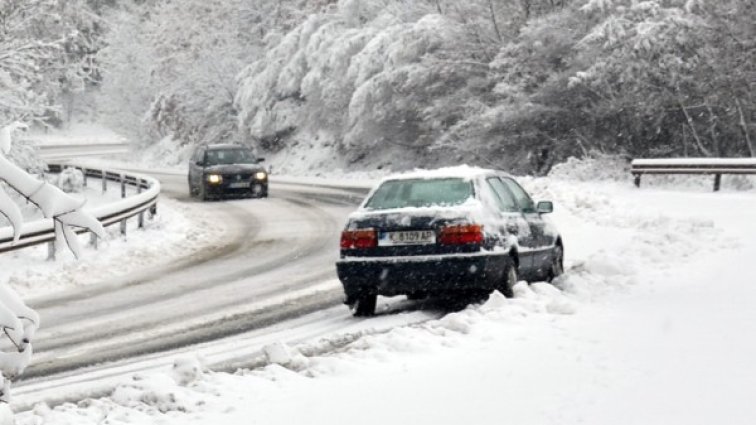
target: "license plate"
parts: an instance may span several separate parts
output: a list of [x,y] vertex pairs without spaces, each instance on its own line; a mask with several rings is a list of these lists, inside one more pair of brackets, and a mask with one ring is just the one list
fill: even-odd
[[384,232],[380,233],[378,242],[379,246],[413,245],[435,244],[436,240],[435,232],[430,230],[426,230],[424,231],[410,231]]
[[230,189],[231,188],[249,188],[250,186],[250,182],[233,182],[229,184]]

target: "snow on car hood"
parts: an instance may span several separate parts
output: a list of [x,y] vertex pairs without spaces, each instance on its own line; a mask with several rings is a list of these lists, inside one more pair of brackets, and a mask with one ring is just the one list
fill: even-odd
[[490,172],[494,172],[494,170],[466,165],[447,167],[435,169],[414,169],[416,170],[391,175],[384,178],[379,184],[389,180],[414,179],[454,178],[463,178],[468,180],[472,180],[482,175]]

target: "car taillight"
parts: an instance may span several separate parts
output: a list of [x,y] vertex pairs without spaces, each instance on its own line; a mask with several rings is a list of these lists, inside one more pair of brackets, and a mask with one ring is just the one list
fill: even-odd
[[439,237],[439,242],[443,245],[455,245],[480,244],[484,241],[483,226],[476,224],[465,224],[463,225],[455,225],[447,226],[442,228]]
[[340,245],[342,249],[363,249],[375,247],[377,246],[377,240],[376,231],[373,229],[360,229],[358,230],[346,230],[342,232]]

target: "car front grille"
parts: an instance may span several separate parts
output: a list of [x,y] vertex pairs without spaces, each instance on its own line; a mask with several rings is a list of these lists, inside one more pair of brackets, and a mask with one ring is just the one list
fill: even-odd
[[239,181],[246,181],[251,180],[252,176],[252,174],[224,174],[223,176],[223,180],[226,181],[230,182]]

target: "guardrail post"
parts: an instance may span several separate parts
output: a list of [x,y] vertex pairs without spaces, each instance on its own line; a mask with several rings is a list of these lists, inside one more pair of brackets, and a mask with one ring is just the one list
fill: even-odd
[[80,168],[81,172],[82,170],[83,178],[83,187],[87,188],[87,181],[88,179],[87,172],[86,168]]
[[47,260],[50,261],[54,261],[56,257],[56,254],[55,241],[51,241],[47,243],[48,247],[48,251]]
[[125,174],[121,174],[120,176],[121,190],[121,197],[124,198],[126,197],[126,185]]
[[[138,218],[138,228],[142,229],[143,227],[144,229],[144,211],[143,211],[139,213]],[[142,185],[144,181],[146,185],[146,183],[143,179],[139,178],[137,180],[137,193],[141,193],[142,191]]]
[[127,221],[125,218],[120,221],[120,233],[125,236],[127,233]]
[[96,250],[98,247],[98,238],[96,234],[90,232],[90,239],[89,244]]
[[634,185],[638,188],[640,187],[641,179],[641,174],[635,174],[634,177]]
[[714,190],[715,192],[720,190],[721,182],[721,177],[722,175],[718,173],[719,174],[715,174],[714,186]]
[[107,180],[106,171],[104,170],[101,171],[102,192],[103,194],[106,193],[107,189]]

